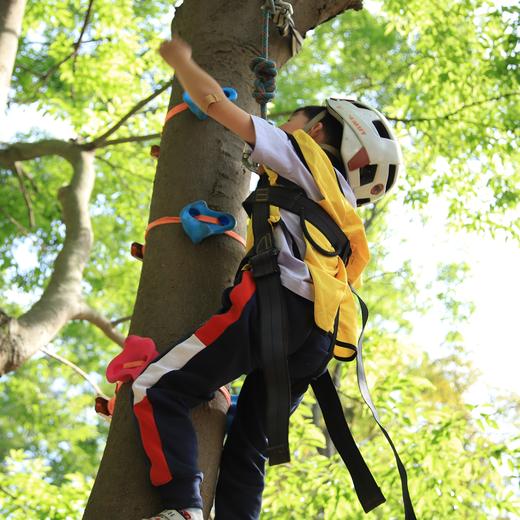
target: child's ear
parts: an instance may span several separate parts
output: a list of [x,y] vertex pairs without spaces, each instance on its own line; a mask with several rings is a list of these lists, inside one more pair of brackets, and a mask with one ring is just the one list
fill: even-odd
[[319,122],[312,126],[308,133],[314,139],[323,132],[324,128],[323,122]]

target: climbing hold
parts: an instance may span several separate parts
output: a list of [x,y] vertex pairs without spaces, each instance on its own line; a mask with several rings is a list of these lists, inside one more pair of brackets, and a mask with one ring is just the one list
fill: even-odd
[[95,399],[95,409],[96,413],[102,417],[107,420],[110,420],[110,416],[112,415],[109,409],[109,401],[107,398],[98,395]]
[[95,399],[95,410],[97,414],[107,421],[110,422],[114,412],[117,393],[122,385],[122,382],[117,382],[116,385],[114,395],[110,398],[107,396],[98,394]]
[[205,201],[200,200],[189,204],[182,209],[180,213],[181,222],[184,230],[193,243],[197,244],[206,238],[213,235],[224,233],[234,228],[236,224],[236,220],[231,214],[209,209]]
[[[234,217],[226,213],[218,212],[209,209],[204,201],[199,201],[191,204],[201,204],[196,208],[192,208],[191,213],[187,211],[188,214],[184,217],[184,221],[190,230],[189,232],[184,229],[196,244],[208,236],[223,233],[229,236],[246,247],[246,242],[244,238],[236,232],[231,230],[235,226],[230,223],[235,221]],[[177,216],[168,216],[159,218],[149,223],[146,230],[145,239],[151,229],[164,224],[184,224],[182,218]],[[134,241],[131,245],[131,256],[142,261],[144,257],[146,245]],[[192,205],[187,205],[184,209],[185,210]],[[190,233],[192,233],[195,239],[191,237]],[[198,225],[195,221],[199,221]]]
[[152,145],[150,151],[150,155],[155,158],[158,158],[160,154],[160,146],[158,145]]
[[126,338],[122,352],[115,357],[109,364],[106,371],[106,377],[108,381],[114,383],[118,381],[125,382],[130,382],[136,379],[140,374],[158,354],[154,341],[150,338],[131,335]]
[[142,261],[144,257],[144,245],[137,242],[133,242],[131,245],[131,256],[137,259]]
[[[183,100],[188,106],[192,113],[200,120],[204,120],[208,118],[207,114],[202,111],[193,101],[188,93],[189,92],[184,92],[182,96]],[[223,90],[227,98],[231,101],[235,101],[238,97],[237,91],[235,89],[228,87],[224,87]]]

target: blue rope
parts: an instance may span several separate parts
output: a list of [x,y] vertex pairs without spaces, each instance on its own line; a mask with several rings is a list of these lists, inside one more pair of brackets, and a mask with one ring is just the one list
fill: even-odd
[[266,106],[268,102],[272,100],[275,96],[276,85],[275,80],[277,73],[276,63],[268,59],[269,43],[269,23],[272,12],[267,2],[262,8],[264,12],[262,46],[263,55],[253,59],[250,65],[251,70],[255,73],[256,78],[254,85],[253,97],[260,105],[262,118],[267,119],[267,110]]

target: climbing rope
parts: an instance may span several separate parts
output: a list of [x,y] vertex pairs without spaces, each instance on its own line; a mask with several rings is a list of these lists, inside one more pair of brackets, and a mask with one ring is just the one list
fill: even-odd
[[261,112],[261,118],[267,119],[267,103],[272,100],[275,96],[276,85],[275,80],[277,73],[276,63],[268,58],[269,48],[269,25],[270,19],[275,13],[275,4],[274,0],[267,0],[262,7],[263,13],[262,50],[262,56],[257,57],[252,60],[250,66],[251,70],[255,73],[256,78],[254,85],[253,98],[260,104]]
[[250,65],[251,70],[255,73],[256,79],[254,83],[253,97],[260,105],[262,118],[266,119],[267,111],[266,104],[275,97],[277,68],[275,62],[269,59],[269,27],[270,19],[272,18],[282,37],[291,36],[292,42],[291,50],[293,55],[297,53],[301,48],[303,42],[303,38],[296,28],[293,18],[294,11],[291,3],[281,0],[267,0],[261,8],[263,12],[262,51],[262,55],[253,59]]

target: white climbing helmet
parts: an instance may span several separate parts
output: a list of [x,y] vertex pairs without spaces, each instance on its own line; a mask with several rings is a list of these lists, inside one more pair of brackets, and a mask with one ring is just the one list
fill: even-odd
[[344,125],[340,152],[345,168],[349,183],[356,197],[358,206],[375,201],[383,196],[395,183],[399,170],[403,168],[403,159],[399,144],[387,120],[380,112],[366,104],[353,99],[343,99],[329,98],[326,105],[328,112]]

